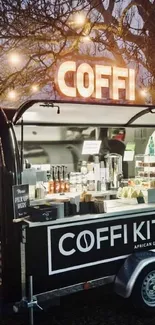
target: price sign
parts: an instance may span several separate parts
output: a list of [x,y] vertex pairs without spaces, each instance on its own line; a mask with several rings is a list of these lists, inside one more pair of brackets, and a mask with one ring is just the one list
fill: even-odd
[[126,145],[126,150],[125,148],[124,156],[123,160],[126,161],[133,161],[135,152],[135,143],[133,142],[128,142]]
[[126,151],[125,150],[124,155],[123,161],[133,161],[134,157],[134,151]]
[[82,155],[95,155],[96,153],[96,156],[99,152],[101,144],[101,140],[96,141],[94,140],[92,141],[84,141],[82,151]]
[[26,216],[29,204],[29,185],[27,184],[23,184],[25,185],[17,185],[13,186],[13,198],[14,214],[14,218],[21,218]]
[[133,142],[128,142],[126,145],[126,151],[135,151],[135,143]]

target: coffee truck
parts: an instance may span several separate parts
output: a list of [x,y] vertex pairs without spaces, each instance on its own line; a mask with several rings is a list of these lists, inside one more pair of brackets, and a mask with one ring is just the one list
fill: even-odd
[[[30,100],[19,107],[11,118],[5,110],[0,109],[0,219],[1,261],[1,300],[2,308],[7,304],[11,304],[16,312],[25,307],[30,311],[30,324],[33,324],[33,307],[42,308],[42,303],[61,296],[87,289],[112,283],[115,292],[125,298],[131,298],[135,306],[150,312],[155,312],[155,222],[154,177],[155,155],[145,151],[148,141],[147,137],[140,137],[135,140],[138,154],[136,156],[134,146],[126,146],[123,155],[115,152],[106,155],[108,164],[104,167],[99,160],[99,148],[102,144],[98,138],[99,130],[103,128],[109,130],[122,128],[129,131],[145,130],[149,136],[153,133],[155,122],[155,107],[151,105],[137,105],[133,104],[134,96],[134,85],[133,70],[120,69],[120,79],[118,70],[107,68],[107,74],[104,67],[96,67],[95,74],[93,68],[85,64],[77,70],[76,66],[73,62],[58,69],[57,78],[57,84],[63,94],[68,95],[72,89],[72,95],[80,96],[79,101],[72,98],[52,100]],[[51,146],[50,167],[55,156],[60,156],[62,165],[67,156],[63,152],[64,131],[59,148],[60,139],[55,142],[56,150],[52,156],[53,135],[57,129],[84,130],[91,128],[95,131],[95,138],[87,136],[82,145],[86,144],[84,156],[96,158],[82,165],[81,173],[71,167],[69,173],[69,181],[70,189],[55,193],[49,191],[45,184],[51,183],[51,178],[45,179],[45,168],[40,168],[40,175],[36,176],[38,171],[32,164],[25,168],[24,147],[26,134],[31,138],[35,137],[34,128],[40,131],[39,143],[45,131],[47,137],[45,143]],[[94,81],[97,86],[96,91],[97,96],[101,96],[101,89],[111,85],[109,80],[113,80],[112,89],[109,93],[116,99],[119,94],[119,88],[125,89],[125,104],[113,103],[106,104],[102,99],[98,98],[89,101],[88,97],[92,96],[94,89]],[[126,180],[118,179],[122,171],[118,160],[124,166],[125,161],[130,165],[136,163]],[[66,83],[64,67],[76,74],[73,85]],[[44,185],[44,197],[35,197],[36,191],[39,195],[43,191],[37,191],[36,181],[38,176]],[[86,71],[88,75],[87,88],[84,82],[84,75]],[[104,187],[101,187],[100,176],[102,171]],[[93,189],[88,188],[88,183],[95,184]],[[104,70],[104,79],[102,75],[101,68]],[[35,190],[33,197],[32,186]],[[64,143],[71,143],[70,139]],[[32,139],[33,145],[37,143]],[[109,165],[113,158],[113,164]]]

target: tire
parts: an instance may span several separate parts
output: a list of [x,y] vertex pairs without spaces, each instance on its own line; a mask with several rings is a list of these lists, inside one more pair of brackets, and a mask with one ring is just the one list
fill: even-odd
[[155,263],[153,263],[144,268],[138,277],[134,286],[133,291],[131,296],[132,302],[134,306],[137,309],[141,310],[150,314],[155,314]]

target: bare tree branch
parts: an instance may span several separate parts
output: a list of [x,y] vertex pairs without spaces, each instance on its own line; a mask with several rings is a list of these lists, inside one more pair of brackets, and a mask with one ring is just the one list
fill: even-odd
[[[153,86],[155,83],[155,0],[153,3],[149,0],[131,0],[126,3],[122,0],[109,0],[109,2],[102,0],[61,0],[55,0],[51,1],[47,0],[0,0],[0,56],[1,60],[0,71],[0,94],[6,96],[8,89],[13,86],[19,90],[22,94],[29,95],[29,90],[33,82],[39,84],[42,91],[46,88],[51,89],[51,81],[53,77],[52,70],[58,60],[79,55],[87,60],[89,59],[88,52],[94,61],[95,58],[108,64],[116,64],[122,66],[133,64],[141,69],[142,74],[142,67],[148,75],[148,81],[151,75]],[[16,51],[22,58],[22,62],[20,66],[14,67],[9,63],[9,54]],[[80,24],[76,16],[78,12],[85,16],[84,22]],[[89,42],[84,42],[84,36],[89,36]]]

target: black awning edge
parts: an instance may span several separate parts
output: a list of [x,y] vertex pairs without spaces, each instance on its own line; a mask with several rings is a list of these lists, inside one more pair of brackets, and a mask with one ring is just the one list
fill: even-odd
[[151,105],[152,106],[147,106],[146,110],[144,110],[140,112],[135,115],[126,123],[125,127],[127,127],[132,126],[130,125],[140,117],[147,114],[147,113],[151,113],[154,114],[155,112],[151,111],[154,109],[155,109],[155,106]]
[[93,103],[88,102],[60,100],[38,99],[32,99],[34,100],[29,100],[23,103],[18,109],[15,114],[13,118],[13,124],[16,124],[18,121],[27,110],[33,105],[37,103],[50,105],[54,106],[54,103],[59,104],[64,103],[73,104],[71,105],[78,104],[84,104],[88,105],[88,104],[93,106],[96,105],[111,106],[115,106],[138,107],[145,108],[147,109],[143,110],[135,115],[126,123],[121,125],[121,127],[124,127],[131,126],[131,122],[132,123],[138,118],[141,116],[146,114],[152,111],[152,109],[155,109],[155,106],[153,105],[149,105],[129,104],[122,103],[121,104],[115,103],[109,103],[95,102],[91,102]]

